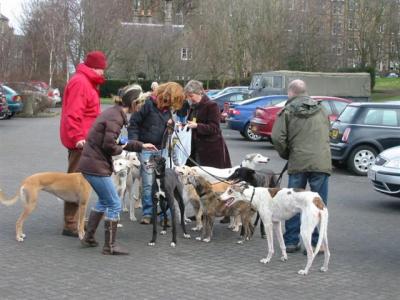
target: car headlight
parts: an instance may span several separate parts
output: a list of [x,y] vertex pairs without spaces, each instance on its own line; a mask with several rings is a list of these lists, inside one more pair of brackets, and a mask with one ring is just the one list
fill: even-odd
[[386,162],[385,167],[391,168],[395,168],[400,169],[400,158],[397,158],[390,160]]

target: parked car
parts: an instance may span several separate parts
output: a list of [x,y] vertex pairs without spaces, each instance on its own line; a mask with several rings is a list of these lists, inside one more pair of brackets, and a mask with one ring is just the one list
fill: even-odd
[[211,94],[211,98],[215,98],[220,96],[224,94],[235,92],[246,92],[250,93],[248,86],[231,86],[223,89],[212,95]]
[[348,168],[357,175],[366,176],[369,168],[373,163],[378,153],[384,150],[395,146],[400,145],[400,101],[390,101],[392,102],[372,103],[359,103],[354,102],[347,105],[336,121],[332,124],[330,132],[330,144],[333,163],[337,165],[347,165]]
[[0,120],[3,120],[9,118],[9,117],[11,114],[11,113],[8,108],[6,97],[3,94],[1,88],[0,91]]
[[[286,100],[275,105],[267,107],[257,107],[255,111],[254,117],[250,120],[251,129],[254,133],[270,140],[273,126],[277,118],[278,114],[284,106],[286,104]],[[336,97],[318,96],[312,96],[313,99],[321,102],[324,107],[327,111],[331,122],[335,121],[338,116],[344,109],[351,100]]]
[[368,177],[371,181],[375,190],[380,192],[386,194],[397,197],[400,197],[400,146],[395,146],[397,147],[390,148],[380,153],[370,167],[368,171]]
[[47,93],[49,97],[52,101],[52,107],[54,107],[60,104],[61,104],[62,99],[61,98],[60,92],[58,88],[50,88],[47,92]]
[[219,107],[221,112],[224,110],[224,105],[227,105],[231,103],[236,103],[244,100],[249,98],[249,94],[247,91],[243,92],[244,91],[239,91],[237,92],[233,92],[225,94],[223,94],[219,96],[214,98],[210,98],[210,100],[215,102],[217,103]]
[[220,89],[208,89],[210,90],[206,90],[206,93],[208,97],[211,97],[220,91]]
[[390,73],[385,77],[390,78],[398,78],[399,76],[399,75],[393,72]]
[[234,104],[230,104],[229,112],[227,120],[227,125],[230,129],[239,131],[242,136],[251,141],[258,141],[262,139],[262,136],[255,134],[250,128],[250,121],[256,108],[259,106],[273,105],[283,101],[287,99],[287,95],[273,95],[269,96],[264,96],[253,98]]
[[8,116],[8,118],[10,118],[20,111],[22,111],[23,107],[22,99],[20,93],[8,86],[4,84],[0,86],[0,88],[2,91],[2,93],[6,98],[8,109],[10,112]]
[[39,81],[32,81],[28,83],[35,87],[40,91],[48,96],[51,101],[51,107],[55,107],[57,105],[61,103],[61,97],[60,92],[58,88],[53,88],[46,83],[47,82]]
[[29,82],[7,82],[6,84],[10,87],[16,91],[22,96],[26,94],[33,94],[36,96],[37,100],[35,104],[35,106],[41,108],[39,109],[43,109],[51,107],[55,107],[56,102],[48,94],[48,90],[47,90],[40,85],[33,84]]

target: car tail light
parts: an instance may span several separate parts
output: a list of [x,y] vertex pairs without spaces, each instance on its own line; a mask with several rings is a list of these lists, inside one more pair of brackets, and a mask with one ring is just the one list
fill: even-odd
[[229,109],[229,114],[232,115],[240,115],[240,111],[237,110],[233,108]]
[[261,117],[263,113],[264,112],[260,109],[256,109],[255,113],[255,117]]
[[351,128],[346,128],[342,136],[342,141],[345,143],[347,143],[351,130]]
[[21,101],[21,96],[17,95],[15,95],[12,97],[12,101],[14,102],[18,102]]

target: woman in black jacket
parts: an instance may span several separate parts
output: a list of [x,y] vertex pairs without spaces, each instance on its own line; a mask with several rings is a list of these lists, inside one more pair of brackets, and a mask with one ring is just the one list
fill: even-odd
[[[167,129],[167,125],[173,126],[172,113],[171,111],[181,109],[184,98],[183,88],[178,83],[172,82],[168,82],[158,86],[155,94],[148,98],[139,111],[131,115],[130,122],[128,129],[128,136],[129,140],[137,140],[146,143],[151,143],[161,150],[155,151],[142,151],[139,156],[141,162],[142,192],[142,218],[141,223],[146,225],[151,223],[152,207],[152,187],[154,179],[153,174],[153,170],[146,165],[146,163],[152,155],[163,156],[167,158],[168,154],[165,148],[166,139],[168,136]],[[164,216],[161,216],[161,222],[162,220]]]
[[105,220],[105,241],[102,253],[116,255],[129,254],[127,250],[115,243],[117,226],[121,209],[121,202],[111,178],[113,170],[112,156],[120,154],[123,150],[139,152],[143,149],[150,150],[158,150],[153,144],[131,140],[122,145],[117,142],[121,132],[122,127],[127,125],[127,113],[131,112],[133,101],[140,97],[142,90],[138,85],[127,86],[123,92],[122,98],[122,102],[104,111],[96,120],[89,132],[88,137],[83,149],[81,158],[79,162],[78,169],[90,184],[98,196],[98,200],[90,215],[84,239],[80,242],[87,247],[94,247],[98,245],[94,237],[95,232],[101,219],[104,214]]

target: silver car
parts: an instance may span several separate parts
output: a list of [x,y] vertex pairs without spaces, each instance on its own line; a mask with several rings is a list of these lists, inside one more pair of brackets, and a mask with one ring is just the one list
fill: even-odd
[[376,158],[374,163],[370,167],[368,173],[368,177],[372,182],[375,190],[396,197],[400,197],[400,146],[396,146],[388,149],[380,153]]

